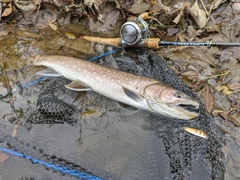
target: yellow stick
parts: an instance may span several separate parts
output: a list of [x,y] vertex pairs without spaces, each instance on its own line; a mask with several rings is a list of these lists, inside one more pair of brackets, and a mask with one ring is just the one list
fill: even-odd
[[192,134],[203,138],[208,139],[208,137],[206,133],[199,129],[198,129],[191,127],[185,127],[184,130],[187,131],[187,132]]

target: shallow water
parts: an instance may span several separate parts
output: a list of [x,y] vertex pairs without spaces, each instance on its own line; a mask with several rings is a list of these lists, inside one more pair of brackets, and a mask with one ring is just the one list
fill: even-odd
[[[25,88],[21,91],[17,84],[19,82],[24,85],[39,78],[35,73],[42,68],[32,67],[29,63],[36,54],[52,54],[67,55],[85,59],[89,59],[104,52],[110,51],[115,48],[103,45],[90,43],[80,40],[74,41],[50,29],[46,29],[38,36],[34,36],[36,35],[33,29],[24,30],[18,31],[17,38],[10,35],[2,37],[0,48],[1,55],[0,78],[0,91],[1,97],[0,110],[1,114],[0,127],[1,132],[0,147],[7,147],[30,156],[30,160],[24,157],[5,152],[0,152],[0,179],[76,179],[79,174],[74,175],[74,171],[85,169],[84,171],[91,172],[94,176],[106,179],[152,179],[173,179],[172,172],[169,168],[170,161],[166,153],[166,147],[163,143],[164,135],[160,137],[155,130],[162,131],[173,135],[178,132],[181,136],[185,136],[177,124],[175,128],[167,123],[163,123],[167,120],[161,117],[162,123],[158,123],[163,127],[159,128],[154,127],[157,123],[151,123],[152,115],[147,112],[124,106],[116,102],[92,92],[84,93],[76,93],[61,87],[56,92],[56,97],[66,103],[75,107],[78,112],[75,117],[78,122],[71,124],[32,124],[30,127],[26,125],[26,120],[35,110],[39,94],[44,90],[51,81],[50,79],[44,80]],[[200,179],[211,179],[211,172],[210,165],[199,157],[193,157],[192,172],[188,172],[185,179],[192,179],[196,177],[200,174]],[[119,50],[116,54],[109,55],[98,60],[98,62],[111,66],[116,66],[117,57],[121,60],[129,60],[125,57],[136,57],[131,51]],[[53,168],[57,163],[65,167],[69,167],[69,171],[57,170]],[[84,27],[75,28],[69,27],[73,33],[77,29],[84,33],[88,33]],[[133,63],[133,67],[128,70],[136,73],[143,74],[142,69],[136,69]],[[177,143],[179,141],[176,137],[172,144]],[[38,159],[38,163],[32,163],[33,159]],[[9,158],[4,160],[4,154]],[[176,153],[181,150],[175,149]],[[44,164],[39,162],[45,162],[49,165]],[[94,178],[89,175],[89,179]],[[204,170],[204,176],[201,175]]]

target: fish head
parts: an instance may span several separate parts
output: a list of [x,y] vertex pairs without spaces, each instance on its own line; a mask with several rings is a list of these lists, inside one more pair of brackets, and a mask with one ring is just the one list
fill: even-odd
[[173,88],[163,85],[159,83],[155,83],[145,87],[144,90],[143,95],[145,98],[149,107],[154,111],[157,113],[162,114],[175,119],[189,120],[197,118],[199,115],[199,104],[196,100],[180,91],[177,90]]

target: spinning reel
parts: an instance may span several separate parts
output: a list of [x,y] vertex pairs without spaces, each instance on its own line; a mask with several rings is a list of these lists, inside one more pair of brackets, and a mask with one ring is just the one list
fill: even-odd
[[120,33],[120,34],[122,41],[122,45],[126,45],[125,44],[130,46],[138,44],[140,46],[142,46],[144,44],[144,40],[148,38],[149,38],[149,32],[148,25],[143,19],[142,15],[138,15],[140,16],[136,19],[133,19],[133,21],[124,23],[121,28]]

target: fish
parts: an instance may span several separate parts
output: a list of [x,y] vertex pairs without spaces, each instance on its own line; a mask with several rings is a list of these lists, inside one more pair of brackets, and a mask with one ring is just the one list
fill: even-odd
[[58,77],[63,76],[73,82],[64,86],[67,88],[76,91],[93,91],[116,101],[141,109],[145,110],[167,117],[174,119],[187,120],[196,119],[199,115],[199,103],[193,98],[176,89],[168,86],[157,80],[143,76],[129,73],[105,66],[71,57],[54,55],[37,55],[31,63],[35,66],[44,66],[48,68],[46,72],[38,72],[39,75],[46,76],[51,76]]
[[207,134],[203,131],[202,130],[191,127],[185,127],[184,130],[191,134],[198,136],[203,138],[208,139],[208,138]]

